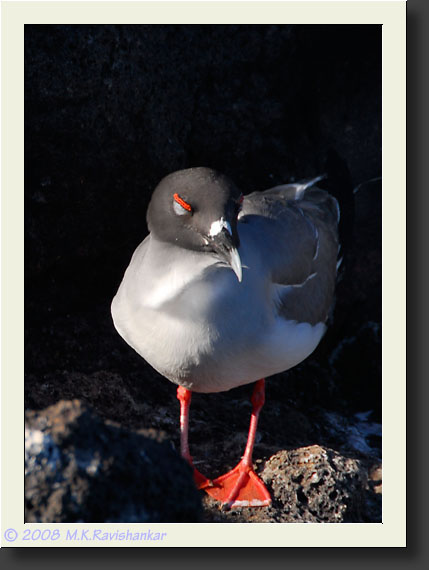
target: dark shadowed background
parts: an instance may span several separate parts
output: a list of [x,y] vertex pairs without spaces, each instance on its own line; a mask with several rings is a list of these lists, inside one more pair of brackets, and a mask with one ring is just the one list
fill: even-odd
[[[381,26],[369,25],[212,25],[30,25],[25,29],[25,281],[25,337],[26,409],[37,411],[64,399],[77,399],[90,406],[104,419],[114,420],[127,429],[154,428],[163,430],[178,446],[178,408],[174,386],[154,372],[114,331],[110,316],[110,304],[134,249],[147,233],[145,214],[152,190],[163,176],[175,170],[195,166],[209,166],[228,174],[245,193],[329,171],[330,177],[325,183],[339,198],[343,207],[344,235],[347,245],[344,274],[339,285],[333,326],[319,348],[304,364],[267,382],[267,406],[261,417],[261,434],[269,447],[265,459],[277,449],[290,449],[312,444],[328,445],[337,450],[379,456],[381,446],[377,433],[362,429],[361,451],[350,443],[350,427],[362,420],[381,423]],[[214,471],[223,471],[230,457],[240,458],[242,444],[218,451],[214,461],[205,446],[228,441],[229,430],[246,433],[249,407],[237,413],[237,402],[248,401],[249,386],[225,394],[194,397],[191,421],[191,444]],[[360,517],[378,519],[372,512]]]

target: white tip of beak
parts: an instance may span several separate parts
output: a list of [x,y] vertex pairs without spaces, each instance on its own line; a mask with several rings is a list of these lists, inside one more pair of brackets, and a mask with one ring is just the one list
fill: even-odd
[[233,248],[230,253],[230,263],[231,267],[236,275],[239,282],[243,281],[242,280],[242,265],[240,257],[238,252],[237,249]]

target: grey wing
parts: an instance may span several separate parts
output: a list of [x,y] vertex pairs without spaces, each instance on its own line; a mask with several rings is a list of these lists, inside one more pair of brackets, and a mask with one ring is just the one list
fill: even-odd
[[245,197],[239,221],[253,226],[256,233],[264,236],[264,241],[260,245],[262,255],[269,268],[279,314],[288,319],[315,324],[325,321],[329,314],[333,299],[336,277],[338,249],[338,233],[337,229],[339,216],[338,204],[335,198],[308,182],[280,186],[261,192],[256,192]]

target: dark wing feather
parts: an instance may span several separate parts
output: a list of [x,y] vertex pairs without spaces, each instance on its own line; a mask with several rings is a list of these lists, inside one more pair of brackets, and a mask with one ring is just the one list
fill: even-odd
[[288,319],[314,324],[326,321],[332,304],[335,284],[338,249],[338,233],[337,229],[339,213],[337,200],[326,192],[308,183],[279,186],[264,192],[255,192],[245,197],[239,222],[252,224],[259,235],[265,236],[264,243],[259,244],[263,256],[269,256],[271,269],[271,279],[276,290],[278,298],[278,313]]

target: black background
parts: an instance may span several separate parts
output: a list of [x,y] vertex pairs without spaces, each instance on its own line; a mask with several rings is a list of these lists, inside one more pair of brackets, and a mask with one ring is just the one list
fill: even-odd
[[25,26],[25,155],[27,235],[26,260],[27,277],[43,317],[47,308],[60,312],[91,308],[96,303],[111,299],[131,252],[146,233],[145,210],[153,188],[164,175],[175,170],[204,164],[229,174],[245,192],[324,172],[327,151],[333,147],[347,162],[354,186],[381,175],[381,26],[322,25],[318,26],[189,26],[91,26],[40,26]]
[[[350,253],[348,274],[338,288],[336,321],[324,345],[327,357],[343,339],[347,341],[337,370],[340,377],[348,376],[347,383],[340,380],[338,406],[343,406],[343,395],[354,411],[374,410],[380,419],[381,225],[381,183],[364,184],[381,176],[381,25],[26,25],[25,30],[25,243],[27,407],[40,408],[62,397],[91,397],[74,382],[74,388],[61,388],[63,379],[43,391],[47,373],[76,371],[90,373],[99,370],[126,370],[131,362],[145,374],[144,361],[137,362],[113,331],[109,305],[135,247],[147,233],[145,212],[153,188],[164,175],[181,168],[205,165],[228,174],[246,192],[332,170],[335,192],[342,202]],[[332,391],[321,388],[317,395],[332,402]],[[354,198],[351,187],[364,186]],[[352,220],[353,200],[357,216]]]

